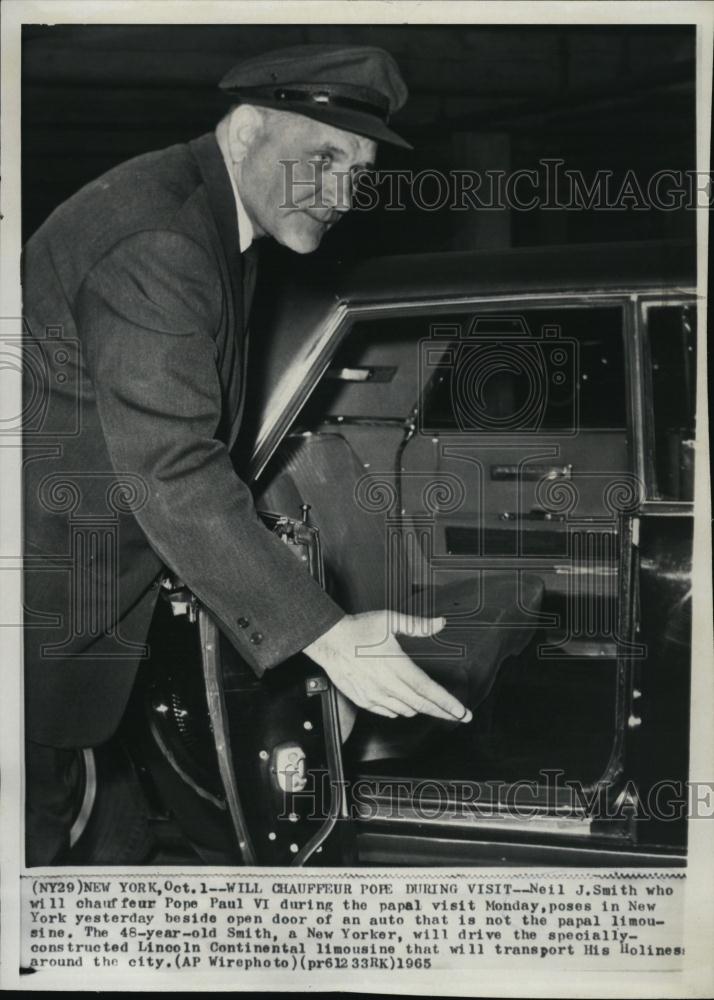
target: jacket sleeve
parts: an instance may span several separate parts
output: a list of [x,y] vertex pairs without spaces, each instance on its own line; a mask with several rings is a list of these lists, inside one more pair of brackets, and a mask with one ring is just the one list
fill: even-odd
[[338,621],[345,613],[328,597],[292,553],[259,521],[249,488],[237,477],[225,445],[215,437],[221,416],[221,393],[213,335],[221,315],[223,291],[217,267],[203,248],[185,234],[168,231],[146,231],[123,240],[95,265],[84,281],[75,302],[75,314],[87,371],[92,382],[100,420],[114,471],[138,473],[146,484],[149,499],[135,515],[152,548],[208,608],[233,644],[259,674],[304,648]]

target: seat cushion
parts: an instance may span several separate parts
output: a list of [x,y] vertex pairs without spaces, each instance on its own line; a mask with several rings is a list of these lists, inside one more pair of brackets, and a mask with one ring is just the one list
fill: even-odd
[[500,665],[506,658],[520,653],[532,638],[538,623],[537,613],[542,599],[543,583],[537,576],[515,572],[508,574],[487,574],[417,591],[412,595],[405,610],[413,614],[428,617],[445,616],[447,621],[445,628],[435,636],[423,637],[399,636],[400,645],[419,666],[473,710],[490,692]]
[[[446,627],[435,636],[399,636],[398,641],[405,652],[428,674],[474,712],[476,725],[478,707],[490,693],[501,665],[507,658],[521,653],[531,640],[538,625],[538,613],[543,593],[543,583],[536,575],[514,571],[510,573],[483,573],[478,576],[416,591],[400,610],[425,617],[446,616]],[[388,719],[366,712],[360,712],[347,749],[354,760],[369,760],[410,755],[434,735],[448,733],[457,723],[446,722],[422,715],[411,718]]]

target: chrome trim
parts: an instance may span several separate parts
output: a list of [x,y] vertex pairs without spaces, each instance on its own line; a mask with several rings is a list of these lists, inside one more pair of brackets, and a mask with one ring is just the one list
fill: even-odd
[[347,819],[348,809],[342,758],[342,742],[339,721],[336,690],[326,676],[309,679],[307,683],[308,694],[320,694],[327,760],[330,783],[330,803],[327,816],[321,827],[296,855],[292,862],[292,866],[303,865],[317,850],[334,830],[338,819]]
[[553,570],[557,575],[572,576],[610,576],[617,577],[617,570],[609,564],[602,563],[600,564],[582,565],[573,566],[569,564],[553,564]]
[[[348,313],[361,316],[365,313],[390,313],[396,310],[402,310],[411,312],[436,308],[445,311],[455,307],[472,305],[493,304],[495,308],[506,302],[514,309],[527,308],[530,303],[536,302],[540,305],[555,304],[580,304],[590,307],[605,304],[624,304],[634,295],[668,296],[668,286],[657,289],[647,289],[634,294],[631,287],[596,289],[588,292],[576,291],[557,293],[552,292],[534,293],[503,293],[498,295],[480,296],[467,295],[450,297],[439,297],[414,301],[396,301],[392,303],[364,303],[357,305],[347,305]],[[669,294],[682,296],[689,294],[689,289],[678,289],[676,293],[670,290]],[[696,294],[693,288],[691,294]]]
[[[331,428],[345,426],[375,426],[404,427],[407,421],[404,417],[358,417],[337,415],[335,416],[327,416],[322,419],[315,432],[306,432],[309,433],[319,433],[321,427],[326,427]],[[287,436],[293,437],[292,432]]]
[[640,507],[640,514],[650,516],[677,516],[690,517],[694,516],[694,505],[692,501],[658,500],[646,500]]
[[200,607],[198,619],[202,656],[202,663],[209,715],[212,727],[218,762],[219,772],[226,796],[226,801],[244,865],[256,864],[257,860],[240,799],[233,764],[226,707],[223,692],[219,651],[219,630],[205,610]]
[[84,787],[82,803],[70,830],[69,839],[70,848],[74,847],[84,832],[88,823],[96,801],[97,789],[97,774],[95,757],[92,748],[84,748],[81,752],[84,771]]
[[394,803],[377,804],[376,812],[370,815],[370,807],[364,805],[356,809],[356,818],[363,823],[386,823],[390,825],[415,824],[432,827],[450,827],[484,832],[492,830],[521,830],[532,835],[535,831],[566,836],[589,837],[592,833],[592,822],[587,816],[574,814],[555,817],[551,814],[538,813],[536,805],[532,806],[533,814],[517,817],[497,813],[493,816],[479,816],[477,812],[470,816],[446,813],[436,817],[424,816],[412,806],[404,805],[400,806],[400,815],[394,815]]
[[630,295],[623,313],[623,341],[627,399],[626,397],[630,466],[638,480],[644,485],[646,497],[651,480],[652,456],[647,454],[645,447],[646,432],[643,409],[643,380],[644,376],[643,335],[639,318],[639,301],[637,295]]
[[[404,834],[401,830],[398,835],[366,830],[358,834],[359,861],[363,864],[431,864],[448,865],[450,860],[442,860],[455,855],[459,864],[468,864],[472,861],[458,856],[469,852],[478,854],[473,863],[482,867],[500,863],[532,868],[534,864],[558,865],[564,863],[586,865],[591,861],[602,867],[611,867],[619,870],[625,865],[656,868],[665,864],[669,867],[685,867],[688,856],[679,850],[671,852],[649,848],[638,850],[631,846],[606,844],[600,845],[526,842],[510,840],[496,841],[483,839],[476,841]],[[423,856],[424,852],[419,849],[422,844],[431,849],[431,853],[441,852],[437,862],[410,862],[412,855]],[[391,853],[385,862],[385,847],[390,846],[392,841],[399,843],[399,862],[393,861]]]

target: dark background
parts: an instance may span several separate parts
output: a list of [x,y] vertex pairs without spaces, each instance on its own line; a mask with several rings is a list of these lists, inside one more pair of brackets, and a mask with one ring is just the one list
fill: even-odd
[[[392,122],[415,146],[415,152],[382,148],[380,168],[502,170],[536,167],[542,158],[562,158],[565,169],[581,169],[589,179],[599,170],[635,171],[643,186],[656,170],[695,170],[694,26],[397,26],[88,25],[23,27],[23,231],[26,239],[58,204],[84,184],[123,159],[194,137],[213,128],[228,104],[217,89],[218,80],[239,58],[293,43],[336,42],[382,45],[396,57],[411,91],[410,101]],[[385,253],[687,237],[694,239],[694,211],[633,210],[425,211],[411,207],[404,212],[352,212],[323,242],[316,258],[349,259]]]

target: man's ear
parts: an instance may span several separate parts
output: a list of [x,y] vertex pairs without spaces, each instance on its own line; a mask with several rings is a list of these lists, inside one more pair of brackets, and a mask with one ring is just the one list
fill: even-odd
[[259,109],[246,103],[235,107],[231,113],[228,123],[228,144],[231,157],[234,163],[238,163],[244,159],[250,147],[263,127],[263,119]]

